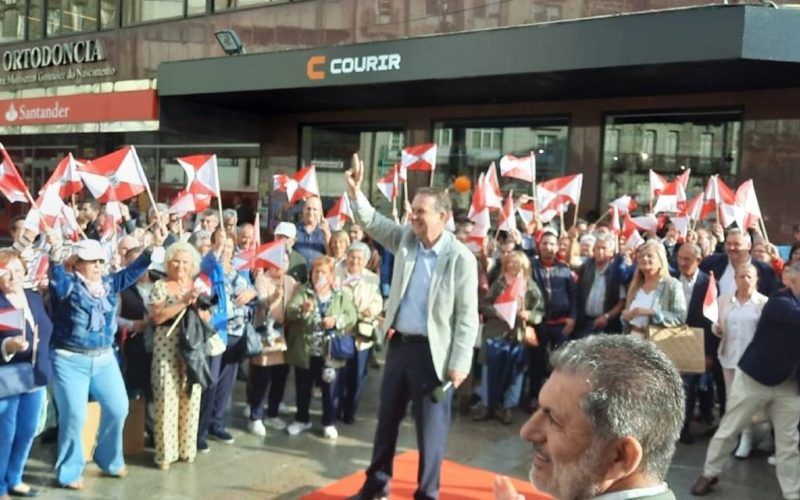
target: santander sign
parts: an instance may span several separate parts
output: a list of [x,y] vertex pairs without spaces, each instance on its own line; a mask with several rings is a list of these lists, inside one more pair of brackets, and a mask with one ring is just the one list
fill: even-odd
[[18,123],[45,120],[65,120],[69,119],[70,107],[60,105],[59,101],[55,101],[52,105],[45,106],[21,104],[17,107],[12,100],[4,116],[7,123]]

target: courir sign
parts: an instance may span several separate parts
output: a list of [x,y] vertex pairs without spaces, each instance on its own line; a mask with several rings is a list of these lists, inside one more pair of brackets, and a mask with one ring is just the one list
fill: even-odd
[[377,72],[397,71],[401,69],[402,56],[395,53],[360,56],[327,58],[324,54],[310,57],[307,61],[306,73],[309,80],[323,80],[330,75],[335,76],[341,75]]
[[4,51],[2,58],[3,69],[7,72],[44,68],[55,66],[71,65],[77,63],[92,63],[104,61],[106,57],[105,47],[101,39],[82,40]]

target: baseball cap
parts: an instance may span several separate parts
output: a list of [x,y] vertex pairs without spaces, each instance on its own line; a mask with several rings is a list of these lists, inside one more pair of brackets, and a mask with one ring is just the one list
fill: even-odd
[[277,226],[274,232],[276,236],[280,235],[289,238],[296,238],[297,234],[297,230],[295,226],[288,222],[280,222]]
[[74,251],[78,258],[84,261],[93,261],[100,260],[105,262],[107,258],[107,253],[98,241],[90,239],[86,239],[78,242],[73,245]]

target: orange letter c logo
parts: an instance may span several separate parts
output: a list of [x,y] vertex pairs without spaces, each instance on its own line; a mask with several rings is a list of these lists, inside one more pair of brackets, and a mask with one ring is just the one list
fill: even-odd
[[317,69],[317,67],[321,65],[324,67],[326,60],[325,56],[319,55],[321,56],[313,56],[307,60],[307,75],[308,79],[313,80],[322,80],[326,77],[324,69]]

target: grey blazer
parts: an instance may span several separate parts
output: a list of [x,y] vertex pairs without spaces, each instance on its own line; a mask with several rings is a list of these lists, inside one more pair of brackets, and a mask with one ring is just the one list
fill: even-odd
[[[452,233],[446,231],[442,234],[443,246],[437,258],[429,291],[427,329],[434,368],[440,380],[446,382],[448,369],[468,374],[471,367],[474,346],[479,329],[478,302],[478,271],[476,258],[468,248],[456,239]],[[399,225],[376,212],[363,194],[359,193],[358,199],[353,205],[355,219],[362,225],[369,236],[395,255],[390,293],[386,306],[384,330],[393,325],[401,300],[406,290],[414,267],[419,243],[410,226]]]

